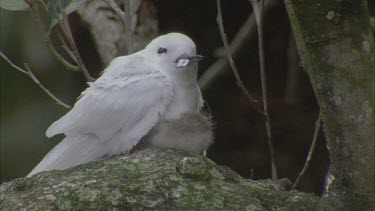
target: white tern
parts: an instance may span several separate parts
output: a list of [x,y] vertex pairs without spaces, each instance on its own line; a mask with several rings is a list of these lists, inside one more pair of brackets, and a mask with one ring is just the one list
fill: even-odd
[[[65,138],[46,155],[43,159],[27,176],[31,176],[39,172],[56,169],[65,169],[80,164],[99,159],[107,155],[114,155],[128,152],[139,143],[142,138],[150,136],[151,145],[157,147],[166,147],[195,152],[201,152],[206,149],[211,142],[211,134],[209,122],[206,117],[199,113],[203,105],[203,101],[200,90],[197,84],[197,61],[201,60],[202,56],[197,55],[194,42],[188,36],[178,33],[170,33],[153,39],[143,50],[130,55],[118,57],[114,59],[95,82],[88,82],[89,86],[78,99],[73,108],[65,115],[51,125],[46,132],[46,137],[51,137],[57,134],[65,134]],[[189,140],[180,136],[190,136]],[[192,125],[187,122],[194,122]]]

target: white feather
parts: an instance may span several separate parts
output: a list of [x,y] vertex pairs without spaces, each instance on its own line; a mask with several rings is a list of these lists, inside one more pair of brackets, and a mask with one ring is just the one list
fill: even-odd
[[[45,171],[55,169],[65,169],[83,163],[96,159],[106,154],[101,145],[95,137],[87,135],[82,136],[71,136],[67,137],[51,150],[45,157],[42,162],[39,163],[27,176],[31,176],[41,171]],[[64,156],[64,159],[61,159],[61,156]]]
[[[178,119],[183,112],[198,112],[203,102],[200,91],[196,83],[197,65],[192,65],[182,70],[178,70],[174,61],[182,55],[195,55],[195,45],[189,38],[184,35],[176,33],[171,33],[157,38],[150,43],[145,49],[134,54],[114,59],[103,73],[101,77],[94,82],[90,83],[88,88],[82,94],[71,111],[51,125],[46,132],[47,138],[62,133],[67,136],[53,149],[43,159],[28,176],[32,175],[41,171],[56,169],[65,169],[79,164],[98,159],[108,154],[116,154],[130,151],[160,120]],[[166,48],[174,48],[171,54],[157,55],[159,46]]]

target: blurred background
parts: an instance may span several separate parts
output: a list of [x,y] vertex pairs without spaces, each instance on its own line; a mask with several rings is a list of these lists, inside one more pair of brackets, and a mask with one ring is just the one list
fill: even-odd
[[[289,178],[293,183],[302,168],[312,140],[318,113],[318,106],[308,78],[301,66],[285,7],[281,1],[275,1],[267,6],[264,23],[264,38],[269,104],[276,163],[280,178]],[[271,177],[270,162],[264,118],[255,108],[262,108],[262,98],[258,55],[257,30],[249,31],[234,58],[242,80],[250,94],[259,101],[254,107],[242,93],[228,65],[220,65],[223,72],[213,79],[203,88],[203,95],[215,123],[215,142],[208,151],[208,157],[218,163],[229,167],[244,177],[254,179],[265,179]],[[14,69],[1,58],[0,63],[0,111],[1,183],[20,177],[24,177],[63,136],[47,139],[44,134],[49,125],[68,111],[51,100],[30,78]],[[141,48],[153,37],[170,32],[181,32],[192,38],[197,46],[198,53],[206,58],[200,63],[199,77],[215,66],[220,59],[226,61],[222,48],[222,42],[216,20],[217,12],[215,0],[200,1],[196,0],[184,0],[178,1],[168,0],[160,1],[143,0],[135,6],[133,13],[137,19],[132,19],[137,50]],[[23,67],[23,63],[28,63],[36,76],[48,89],[66,103],[72,105],[83,90],[87,87],[85,79],[81,73],[67,70],[52,55],[43,39],[42,33],[30,17],[30,12],[14,12],[0,9],[0,50],[18,66]],[[97,17],[103,15],[109,23],[105,24],[87,22],[93,18],[82,9],[69,15],[69,19],[78,49],[90,73],[96,78],[110,60],[102,54],[106,50],[97,51],[101,47],[96,41],[100,33],[92,29],[102,26],[122,26],[121,20],[108,8],[104,10],[97,0],[90,3],[92,7],[101,11],[93,13]],[[298,185],[298,190],[321,194],[325,176],[329,167],[329,155],[327,150],[323,131],[321,130],[310,167]],[[239,1],[222,1],[224,27],[229,42],[234,40],[239,30],[243,28],[252,12],[252,7],[248,0]],[[116,33],[106,30],[103,36],[112,35],[111,40],[117,39],[116,46],[108,47],[111,56],[124,55],[126,51],[123,31],[115,38]]]

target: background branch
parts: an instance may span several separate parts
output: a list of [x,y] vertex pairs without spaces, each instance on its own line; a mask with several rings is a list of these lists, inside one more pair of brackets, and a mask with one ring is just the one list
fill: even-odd
[[58,32],[57,35],[61,42],[62,46],[61,46],[62,48],[75,63],[78,63],[77,59],[74,54],[69,48],[61,33]]
[[115,0],[104,0],[111,8],[123,21],[125,29],[126,28],[125,23],[124,16],[125,18],[125,12],[122,11],[114,1]]
[[235,65],[230,52],[227,39],[225,33],[223,24],[222,20],[221,7],[220,0],[217,0],[217,12],[218,10],[217,20],[220,32],[226,54],[228,60],[232,70],[237,82],[237,84],[241,90],[247,97],[251,103],[255,103],[256,101],[249,93],[246,89],[240,78],[238,71]]
[[65,108],[69,109],[71,107],[60,100],[55,96],[46,88],[45,88],[35,76],[32,72],[27,63],[24,63],[26,70],[23,69],[19,67],[13,63],[0,51],[0,55],[7,63],[20,72],[27,75],[29,77],[42,89],[45,93],[59,105]]
[[[241,27],[236,35],[233,39],[229,46],[230,54],[231,52],[232,57],[236,57],[240,51],[244,49],[245,44],[255,37],[256,33],[256,23],[255,19],[254,14],[251,14],[246,20],[244,24]],[[225,73],[228,69],[229,63],[227,58],[225,55],[220,58],[205,71],[199,78],[198,83],[203,93],[207,91],[218,78]]]
[[261,81],[263,100],[263,105],[264,113],[266,120],[265,124],[268,138],[268,145],[270,153],[271,163],[271,168],[272,178],[273,180],[277,180],[277,169],[275,160],[274,155],[274,149],[272,141],[271,124],[270,117],[269,117],[267,93],[266,77],[265,62],[264,57],[263,34],[263,16],[264,0],[249,0],[253,7],[253,9],[258,28],[258,40],[260,68],[261,76]]
[[[256,27],[257,27],[254,13],[251,13],[240,28],[231,42],[229,48],[231,54],[233,58],[237,57],[245,48],[246,44],[256,37]],[[228,70],[229,64],[227,57],[225,57],[225,50],[223,50],[223,56],[221,57],[213,64],[206,70],[204,72],[199,78],[198,83],[203,93],[207,91],[212,85],[216,81]],[[265,4],[263,13],[265,14],[279,1],[271,0],[267,0]]]
[[47,42],[48,47],[57,60],[62,64],[68,69],[74,71],[78,71],[80,70],[78,66],[72,65],[71,63],[64,59],[64,57],[58,52],[50,41],[49,39],[45,42]]
[[[94,78],[92,77],[91,76],[82,60],[74,40],[70,27],[67,14],[65,13],[61,0],[58,0],[58,4],[59,8],[61,14],[60,15],[56,13],[56,17],[68,43],[68,44],[74,55],[76,59],[78,67],[80,68],[85,77],[87,81],[94,81]],[[61,17],[58,16],[62,15],[61,16]]]
[[320,112],[317,120],[315,124],[315,129],[312,142],[310,147],[309,152],[307,157],[303,168],[299,174],[297,178],[292,187],[292,189],[295,189],[297,186],[302,176],[304,175],[310,164],[312,156],[313,155],[316,144],[318,137],[321,125],[321,115]]
[[[63,57],[56,49],[51,41],[50,37],[51,33],[51,29],[49,24],[47,20],[49,19],[48,14],[48,10],[49,10],[46,4],[42,1],[36,1],[32,3],[34,4],[29,3],[32,9],[31,11],[31,15],[33,19],[33,20],[37,25],[38,26],[49,49],[57,60],[59,62],[63,65],[66,69],[74,71],[78,71],[80,70],[78,66],[72,64]],[[56,20],[58,15],[58,14],[54,5],[51,6],[52,10],[56,15]],[[75,61],[74,58],[73,61]]]

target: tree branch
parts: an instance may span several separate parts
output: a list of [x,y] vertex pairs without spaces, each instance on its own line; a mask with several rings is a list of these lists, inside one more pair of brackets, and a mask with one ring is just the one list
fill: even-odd
[[[47,21],[48,17],[45,15],[49,12],[47,11],[47,7],[43,1],[35,1],[35,5],[28,2],[31,8],[32,6],[31,14],[34,21],[38,26],[41,30],[45,43],[46,42],[49,49],[55,57],[60,63],[64,65],[65,68],[69,70],[78,71],[80,70],[78,66],[72,64],[65,59],[55,48],[53,44],[50,39],[50,31]],[[55,14],[58,14],[55,7],[52,7]]]
[[61,46],[62,48],[68,55],[76,64],[78,63],[77,59],[74,54],[69,48],[62,35],[60,35],[62,34],[58,32],[57,35],[61,42],[62,46]]
[[269,117],[267,93],[266,77],[265,62],[264,57],[263,34],[263,16],[264,0],[249,0],[253,7],[253,9],[258,28],[259,54],[260,68],[261,76],[261,80],[263,100],[263,105],[264,113],[266,120],[265,124],[268,138],[268,145],[270,153],[271,161],[271,168],[272,178],[273,180],[277,180],[277,169],[274,156],[274,149],[272,141],[271,124],[270,117]]
[[310,164],[312,156],[313,155],[316,144],[320,129],[321,125],[321,115],[320,112],[317,120],[315,124],[315,131],[314,133],[312,142],[310,147],[309,152],[307,157],[303,168],[299,174],[299,175],[294,183],[292,187],[292,189],[295,189],[297,186],[302,176],[304,175]]
[[[229,46],[230,51],[232,56],[235,57],[239,54],[240,51],[244,49],[245,44],[255,37],[256,31],[256,23],[254,15],[252,13],[241,27],[236,35],[233,39]],[[224,54],[224,57],[219,58],[216,62],[209,67],[199,78],[198,83],[203,93],[209,88],[214,81],[218,78],[224,73],[225,73],[228,68],[229,63],[227,58]],[[225,49],[224,52],[225,54]]]
[[[229,49],[233,58],[237,57],[245,48],[247,43],[254,39],[256,35],[256,22],[254,12],[248,16],[248,17],[239,30],[229,45]],[[198,83],[203,93],[207,91],[212,85],[216,81],[228,70],[229,64],[227,57],[225,55],[225,51],[223,48],[223,57],[221,57],[206,70],[204,72],[199,78]],[[269,0],[265,2],[264,14],[266,14],[274,5],[280,2],[276,0]]]
[[17,70],[27,75],[28,75],[28,72],[19,67],[14,64],[0,51],[0,56],[10,65]]
[[[64,10],[61,0],[58,0],[58,3],[61,14],[61,19],[60,17],[56,17],[64,34],[73,53],[76,58],[78,67],[80,68],[85,77],[87,81],[94,81],[94,78],[92,77],[91,76],[81,58],[74,40],[70,27],[67,15]],[[56,15],[57,16],[58,16],[57,12]]]
[[24,63],[26,70],[23,69],[19,67],[13,63],[0,51],[0,56],[11,66],[15,69],[24,74],[25,74],[33,80],[45,93],[59,105],[65,108],[69,109],[71,107],[60,100],[55,96],[46,88],[45,88],[35,76],[30,69],[27,63]]
[[257,101],[249,94],[241,80],[237,69],[232,58],[229,48],[227,39],[225,33],[223,24],[222,20],[221,7],[220,0],[217,0],[217,12],[218,10],[217,20],[220,32],[221,37],[223,42],[224,48],[232,70],[235,77],[237,81],[237,84],[241,90],[247,97],[251,103],[256,103]]
[[125,21],[124,16],[125,18],[125,12],[122,11],[114,1],[115,0],[104,0],[111,8],[116,14],[117,12],[117,14],[123,21],[125,29],[126,28]]
[[53,45],[48,39],[47,41],[46,41],[49,48],[52,53],[58,61],[62,64],[68,69],[74,71],[78,71],[80,70],[78,66],[73,65],[64,59],[62,55],[59,54]]

